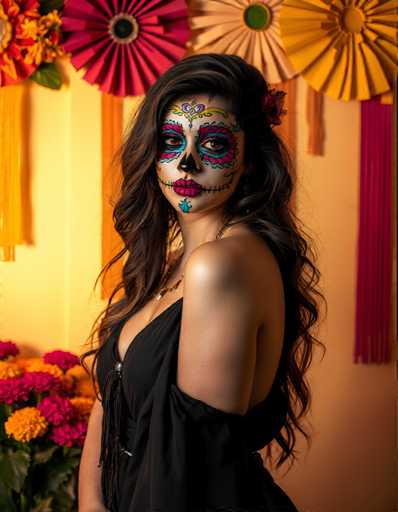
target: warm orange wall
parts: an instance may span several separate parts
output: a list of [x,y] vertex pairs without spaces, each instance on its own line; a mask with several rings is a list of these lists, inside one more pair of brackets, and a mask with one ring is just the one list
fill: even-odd
[[[313,426],[313,445],[308,453],[300,435],[298,446],[302,451],[299,463],[284,478],[281,470],[274,477],[305,512],[394,512],[395,440],[394,433],[395,385],[393,364],[381,366],[356,365],[352,364],[355,300],[356,250],[358,206],[359,105],[355,102],[344,103],[325,98],[326,153],[323,157],[306,155],[307,130],[304,112],[306,85],[300,78],[297,127],[298,139],[298,213],[317,241],[323,289],[329,304],[328,318],[321,327],[319,336],[328,349],[323,361],[316,355],[309,377],[313,395],[312,411],[309,418]],[[15,264],[0,262],[0,336],[14,339],[25,349],[47,350],[61,348],[80,352],[93,320],[103,304],[92,290],[95,278],[100,270],[101,198],[100,95],[96,88],[88,85],[65,59],[63,68],[70,83],[58,91],[51,91],[33,84],[29,86],[31,117],[31,167],[34,245],[17,247]],[[126,113],[133,105],[130,99],[126,104]]]
[[306,84],[299,79],[298,112],[298,212],[316,240],[319,254],[319,265],[322,275],[321,286],[328,302],[328,317],[322,325],[318,336],[326,346],[327,353],[321,362],[319,350],[309,375],[313,396],[312,413],[308,416],[313,426],[312,447],[307,453],[301,434],[297,445],[302,453],[300,462],[283,478],[284,468],[279,471],[277,481],[297,502],[305,512],[395,512],[397,476],[396,465],[396,382],[393,363],[386,365],[354,365],[353,359],[356,271],[356,251],[359,203],[359,146],[360,111],[358,102],[341,102],[325,97],[326,146],[324,156],[313,156],[306,154],[307,129],[305,119],[305,102]]

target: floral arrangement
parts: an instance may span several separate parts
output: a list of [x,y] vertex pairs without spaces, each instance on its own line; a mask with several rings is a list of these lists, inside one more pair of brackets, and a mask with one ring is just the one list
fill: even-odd
[[0,36],[0,87],[17,83],[28,78],[44,86],[55,89],[59,89],[62,83],[61,76],[55,64],[56,58],[64,55],[64,50],[61,44],[61,23],[60,12],[63,7],[63,0],[1,0],[0,5],[0,25],[2,29]]
[[1,340],[0,345],[0,498],[1,509],[18,512],[68,511],[76,509],[77,470],[86,433],[88,420],[95,397],[95,390],[88,375],[79,362],[78,356],[67,351],[57,350],[45,353],[43,357],[22,357],[17,346],[12,340]]

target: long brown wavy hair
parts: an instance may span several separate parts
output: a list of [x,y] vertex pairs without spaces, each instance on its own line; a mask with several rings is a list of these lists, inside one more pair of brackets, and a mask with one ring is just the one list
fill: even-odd
[[[281,360],[281,388],[288,398],[288,410],[286,424],[275,439],[282,450],[276,464],[278,468],[287,458],[297,459],[294,447],[296,442],[295,429],[299,430],[309,443],[310,436],[299,422],[311,407],[311,394],[305,375],[312,361],[315,345],[324,346],[311,331],[317,324],[320,314],[318,299],[325,299],[318,286],[321,274],[315,265],[316,255],[312,241],[290,207],[293,186],[292,159],[282,140],[267,122],[262,111],[263,99],[270,89],[261,73],[238,56],[210,53],[186,57],[168,70],[151,86],[136,113],[117,155],[122,169],[122,182],[120,192],[113,209],[114,226],[124,244],[123,249],[104,266],[94,283],[94,290],[99,280],[118,260],[126,255],[121,280],[113,290],[106,307],[96,318],[88,338],[91,348],[81,356],[82,363],[95,381],[95,366],[99,348],[106,343],[114,329],[149,301],[160,285],[175,241],[180,239],[181,232],[175,210],[166,199],[158,184],[155,165],[161,122],[170,105],[181,97],[197,94],[217,95],[226,98],[245,134],[245,163],[249,173],[244,173],[236,188],[225,204],[224,218],[226,226],[243,222],[267,243],[279,263],[284,285],[286,311],[285,336]],[[268,444],[266,457],[273,463],[272,447]],[[90,370],[83,361],[89,356],[94,356]]]

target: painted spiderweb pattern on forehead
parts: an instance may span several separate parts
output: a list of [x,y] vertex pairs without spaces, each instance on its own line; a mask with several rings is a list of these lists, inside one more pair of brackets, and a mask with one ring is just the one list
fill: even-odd
[[201,144],[199,144],[198,151],[202,161],[207,162],[214,168],[221,169],[230,168],[234,166],[238,152],[237,141],[230,128],[222,122],[214,122],[210,123],[205,123],[199,127],[198,134],[198,142],[214,139],[216,139],[225,145],[220,151],[208,149]]

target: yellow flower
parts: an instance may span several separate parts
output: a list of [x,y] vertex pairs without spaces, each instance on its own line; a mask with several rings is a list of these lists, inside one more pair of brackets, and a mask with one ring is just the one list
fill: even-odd
[[22,34],[21,34],[23,38],[29,38],[36,39],[39,35],[39,28],[38,21],[37,19],[33,19],[25,18],[22,22],[21,27],[22,30]]
[[58,28],[61,24],[61,20],[59,15],[57,11],[54,10],[49,13],[48,14],[43,16],[38,20],[41,31],[42,34],[49,30],[50,29],[54,29]]
[[48,424],[45,418],[36,407],[26,407],[17,410],[11,415],[5,423],[5,428],[6,434],[10,437],[14,437],[14,439],[18,441],[27,442],[46,433],[48,426]]
[[36,371],[37,372],[46,372],[51,374],[56,377],[60,378],[63,376],[63,372],[61,368],[54,364],[49,364],[45,363],[40,360],[39,361],[35,361],[30,364],[27,369],[28,371],[32,372]]
[[30,46],[27,54],[25,60],[28,64],[33,64],[38,65],[42,62],[43,58],[43,54],[44,48],[43,41],[39,40]]
[[34,39],[34,43],[27,48],[26,63],[38,65],[42,62],[53,62],[59,56],[64,56],[64,51],[60,43],[61,36],[60,31],[61,20],[57,11],[52,11],[46,15],[34,20],[27,20],[22,23],[23,37]]
[[8,379],[19,376],[19,375],[23,374],[23,370],[15,363],[14,362],[0,361],[0,379]]
[[88,419],[88,415],[89,416],[94,403],[94,399],[90,397],[75,397],[70,399],[70,401],[78,413],[78,415],[84,419]]

